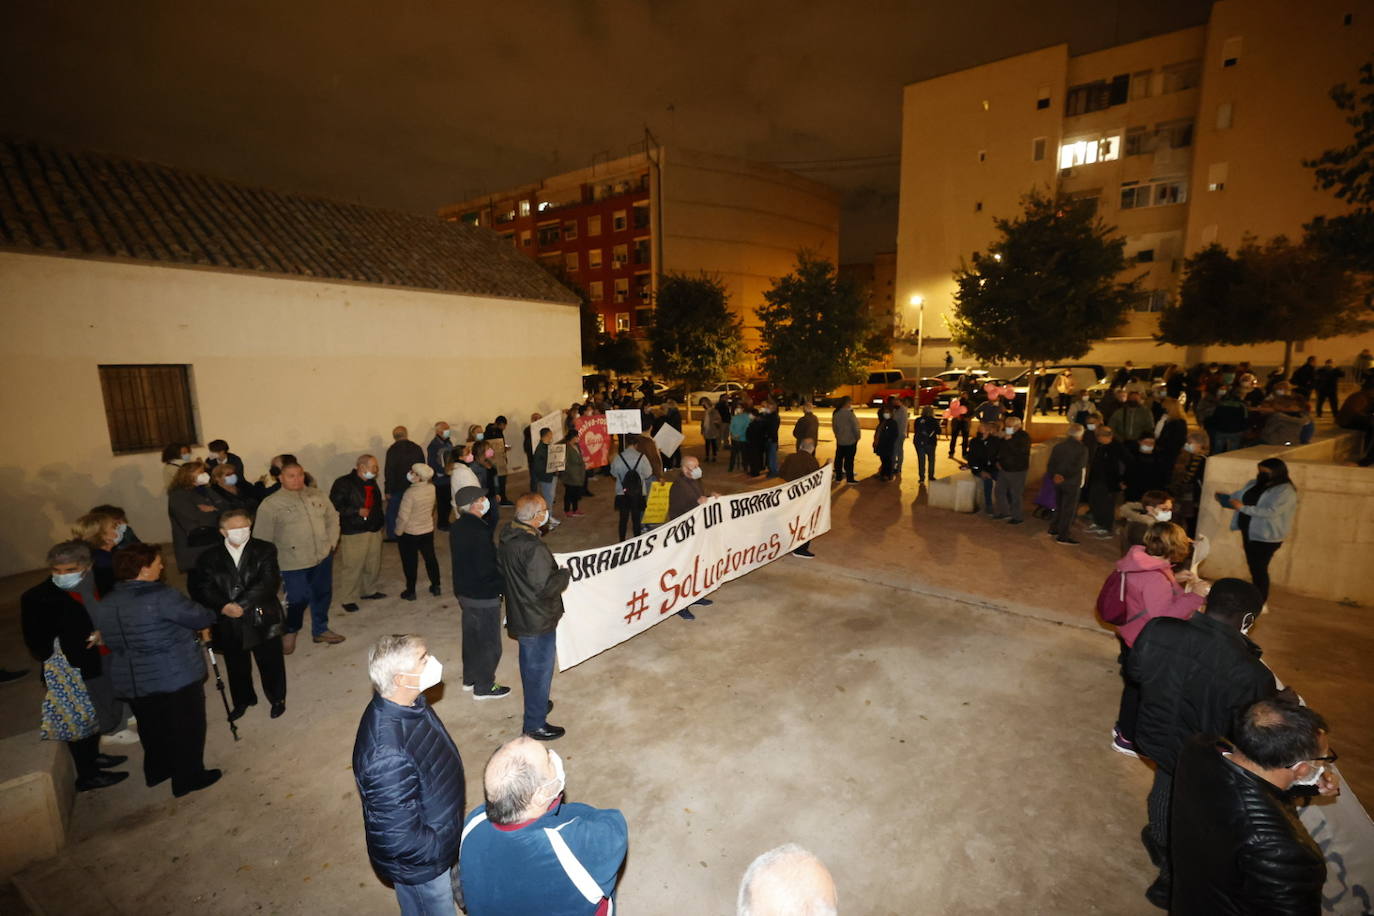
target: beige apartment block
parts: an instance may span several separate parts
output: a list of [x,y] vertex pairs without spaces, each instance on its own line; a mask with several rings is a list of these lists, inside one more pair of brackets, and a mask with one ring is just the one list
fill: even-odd
[[[1214,241],[1233,248],[1247,235],[1301,237],[1303,224],[1315,216],[1340,214],[1345,207],[1328,192],[1317,190],[1302,160],[1350,141],[1351,131],[1327,95],[1331,85],[1356,82],[1359,67],[1374,54],[1374,8],[1344,0],[1218,0],[1206,24],[1078,56],[1059,45],[911,84],[904,89],[903,139],[896,289],[897,321],[911,329],[922,306],[928,342],[945,343],[955,288],[952,271],[997,237],[992,219],[1017,215],[1020,197],[1033,188],[1096,201],[1099,215],[1124,235],[1130,265],[1122,277],[1139,277],[1148,295],[1113,337],[1101,342],[1088,358],[1105,362],[1251,358],[1262,363],[1281,362],[1282,345],[1212,349],[1158,347],[1153,340],[1159,310],[1177,291],[1183,259]],[[1346,363],[1372,339],[1352,336],[1298,347]]]
[[651,322],[657,279],[662,273],[713,274],[724,280],[733,310],[743,318],[747,348],[759,346],[757,310],[773,280],[792,271],[798,250],[807,249],[835,263],[838,255],[839,195],[827,186],[770,165],[674,147],[650,146],[648,150],[442,207],[439,217],[492,228],[515,248],[553,269],[562,268],[569,280],[587,292],[605,332],[626,331],[639,338]]

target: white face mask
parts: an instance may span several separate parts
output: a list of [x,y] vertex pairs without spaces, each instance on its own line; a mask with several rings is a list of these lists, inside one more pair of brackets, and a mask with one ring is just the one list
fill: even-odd
[[442,665],[435,656],[429,654],[419,675],[409,674],[403,676],[417,677],[418,682],[417,689],[422,692],[438,684],[442,679]]
[[1194,443],[1189,442],[1184,445],[1184,450],[1190,453],[1196,453],[1198,446]]
[[1158,522],[1167,522],[1171,520],[1173,514],[1171,510],[1160,510],[1155,513],[1155,517]]
[[210,475],[205,472],[200,472],[195,479],[195,484],[198,486],[203,486],[209,484],[210,480]]
[[440,434],[442,438],[447,439],[451,438],[451,430],[445,428]]
[[483,498],[475,502],[473,506],[473,511],[478,517],[483,517],[488,513],[490,506],[489,499]]
[[1097,429],[1097,424],[1093,424],[1089,423],[1091,424],[1086,424],[1086,429],[1090,431]]
[[[550,758],[555,774],[554,778],[550,782],[557,786],[550,792],[548,797],[551,800],[562,793],[566,785],[566,777],[564,765],[560,757],[557,752],[550,749],[549,754]],[[545,786],[540,786],[541,795]]]
[[1154,450],[1154,446],[1146,445],[1141,445],[1138,450],[1143,454],[1151,454]]
[[251,528],[247,527],[240,528],[228,529],[225,534],[225,538],[228,543],[235,547],[243,546],[249,539],[251,535]]
[[687,469],[686,474],[690,479],[699,479],[702,475],[702,469],[698,467]]
[[1019,431],[1019,427],[1010,427],[1005,430],[1004,435],[1009,438],[1015,435],[1015,433]]
[[238,482],[238,476],[235,474],[228,474],[223,479],[225,484],[229,486],[235,486]]
[[[1305,778],[1298,778],[1293,781],[1292,786],[1316,786],[1326,769],[1325,765],[1316,766],[1311,775]],[[1290,769],[1295,770],[1302,765],[1305,761],[1293,765]]]
[[123,539],[129,527],[127,523],[120,523],[116,525],[115,534],[115,541],[117,543]]
[[1255,616],[1252,614],[1247,614],[1243,619],[1240,631],[1243,635],[1248,635],[1254,624],[1255,620]]
[[375,479],[377,473],[370,471],[366,471],[362,473],[362,479],[369,481]]
[[419,483],[418,478],[412,473],[407,473],[407,480],[412,484]]

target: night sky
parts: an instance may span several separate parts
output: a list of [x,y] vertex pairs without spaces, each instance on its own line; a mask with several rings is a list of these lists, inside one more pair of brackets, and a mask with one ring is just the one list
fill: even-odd
[[662,142],[778,163],[806,163],[804,173],[847,191],[841,257],[854,261],[895,245],[901,87],[908,82],[1065,41],[1076,54],[1204,22],[1211,0],[1080,0],[838,3],[829,0],[474,2],[315,0],[53,2],[5,3],[0,35],[0,126],[16,136],[151,159],[256,184],[421,212],[455,200],[585,165],[600,152],[622,156],[649,126]]

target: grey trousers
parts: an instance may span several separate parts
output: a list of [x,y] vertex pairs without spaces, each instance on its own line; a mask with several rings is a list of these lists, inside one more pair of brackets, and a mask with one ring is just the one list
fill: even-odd
[[1007,515],[1016,520],[1023,520],[1023,508],[1025,484],[1028,471],[1012,471],[1000,470],[994,488],[994,503],[998,514]]

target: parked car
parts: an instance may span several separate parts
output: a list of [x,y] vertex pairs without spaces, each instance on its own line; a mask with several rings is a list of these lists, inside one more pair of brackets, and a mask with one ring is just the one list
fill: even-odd
[[948,407],[951,400],[958,395],[960,388],[966,378],[970,379],[975,392],[981,392],[981,387],[989,375],[989,370],[983,369],[952,369],[939,373],[934,377],[941,381],[946,387],[937,393],[933,402],[936,407],[943,410]]
[[732,397],[746,393],[745,385],[732,381],[726,381],[707,388],[690,392],[686,402],[696,406],[703,397],[708,398],[713,405],[722,397]]
[[869,399],[868,406],[879,407],[890,397],[917,399],[918,406],[933,405],[938,394],[946,389],[946,384],[938,378],[922,378],[919,382],[913,379],[902,379],[899,385],[876,391]]
[[842,386],[815,398],[815,403],[821,407],[836,404],[842,397],[849,396],[855,406],[867,405],[874,393],[881,390],[900,386],[904,378],[902,371],[897,369],[885,369],[872,372],[868,375],[866,382]]
[[[1068,363],[1051,365],[1043,367],[1045,375],[1056,375],[1066,369],[1070,370],[1077,391],[1087,389],[1092,397],[1098,389],[1099,384],[1106,380],[1107,374],[1105,367],[1099,364],[1081,364]],[[1016,391],[1018,403],[1023,404],[1029,388],[1030,368],[1011,379],[1011,383]]]
[[592,396],[596,392],[610,385],[609,377],[603,374],[591,374],[582,376],[582,390],[584,398]]

